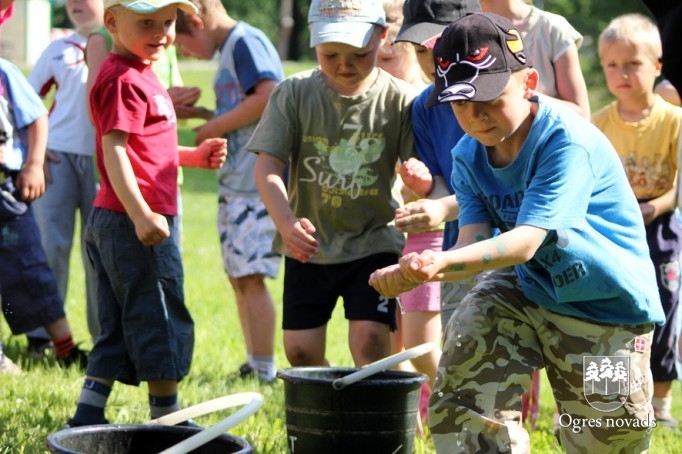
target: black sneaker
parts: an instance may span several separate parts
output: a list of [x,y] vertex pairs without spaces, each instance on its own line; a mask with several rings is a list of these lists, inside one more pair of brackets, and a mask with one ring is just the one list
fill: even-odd
[[85,426],[88,425],[100,425],[109,424],[109,421],[105,419],[101,422],[97,423],[84,424],[78,421],[73,418],[69,418],[63,427],[63,429],[68,429]]
[[245,379],[250,377],[254,375],[256,372],[251,366],[248,362],[246,362],[241,365],[240,365],[238,370],[239,372],[239,377]]
[[57,358],[57,361],[62,365],[68,367],[73,365],[77,365],[80,369],[84,370],[87,368],[88,360],[88,353],[75,346],[71,351],[66,357]]
[[33,337],[27,337],[28,343],[26,351],[28,356],[33,359],[37,361],[41,360],[44,356],[53,352],[53,347],[51,341],[48,339]]

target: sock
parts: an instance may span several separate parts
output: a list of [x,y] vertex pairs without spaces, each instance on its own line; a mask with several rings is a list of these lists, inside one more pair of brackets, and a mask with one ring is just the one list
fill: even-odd
[[670,397],[658,398],[660,397],[652,397],[652,404],[654,408],[656,414],[666,416],[670,415],[671,410],[672,406],[672,398]]
[[177,411],[180,409],[178,402],[178,397],[177,393],[172,395],[166,396],[155,396],[149,395],[149,401],[151,417],[152,419],[156,419],[167,414]]
[[247,364],[252,367],[254,366],[254,362],[253,357],[251,353],[252,352],[247,351],[247,355],[246,360]]
[[104,411],[108,397],[112,389],[105,384],[88,378],[86,378],[84,382],[78,402],[76,412],[73,418],[72,418],[77,425],[102,424],[108,423],[104,416]]
[[60,339],[53,340],[54,347],[55,349],[55,353],[58,358],[64,358],[68,356],[75,347],[73,340],[70,334]]
[[260,379],[268,383],[269,383],[275,380],[276,369],[275,366],[274,355],[269,355],[267,356],[253,356],[253,364],[256,371]]

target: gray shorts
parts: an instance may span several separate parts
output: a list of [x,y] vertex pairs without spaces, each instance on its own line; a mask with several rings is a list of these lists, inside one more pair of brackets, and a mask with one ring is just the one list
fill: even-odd
[[228,276],[235,278],[258,274],[275,279],[278,275],[282,257],[271,248],[276,231],[274,224],[259,196],[249,197],[227,195],[221,192],[219,199],[218,224],[224,268]]

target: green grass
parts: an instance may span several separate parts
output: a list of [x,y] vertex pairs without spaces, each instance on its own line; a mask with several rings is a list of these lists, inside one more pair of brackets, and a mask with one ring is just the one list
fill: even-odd
[[[233,295],[222,268],[217,231],[215,224],[217,204],[215,175],[210,172],[190,169],[185,171],[185,182],[183,186],[184,216],[183,252],[186,300],[196,324],[196,345],[191,374],[180,383],[180,397],[182,405],[187,406],[222,396],[247,391],[255,391],[264,395],[264,404],[257,413],[232,429],[230,433],[246,438],[258,453],[286,453],[286,436],[284,408],[283,383],[279,380],[269,386],[252,381],[227,379],[244,359],[244,349]],[[82,383],[82,374],[75,368],[62,369],[48,358],[37,362],[24,356],[25,337],[12,336],[3,318],[0,327],[8,356],[18,361],[25,371],[22,377],[0,376],[0,454],[45,453],[45,437],[61,429],[65,421],[73,413]],[[116,384],[109,400],[106,415],[111,422],[126,424],[145,423],[149,418],[145,385],[134,387]],[[81,341],[86,349],[91,348],[84,317],[84,284],[79,252],[75,250],[72,256],[70,288],[66,303],[68,315],[76,341]],[[543,373],[538,429],[530,434],[533,451],[539,453],[557,452],[553,443],[552,419],[554,408],[549,386]],[[328,356],[334,366],[352,366],[347,347],[347,325],[338,309],[329,327]],[[682,434],[662,429],[655,429],[651,452],[681,452]],[[213,106],[209,71],[183,71],[187,84],[205,87],[200,104]],[[267,282],[277,304],[279,321],[282,284],[281,278]],[[674,388],[675,404],[672,413],[682,420],[682,397],[680,382],[676,382]],[[181,126],[180,139],[188,145],[193,141],[191,129],[199,123],[189,122]],[[416,453],[434,453],[430,438],[417,438]],[[279,368],[288,366],[281,344],[281,332],[278,328],[276,353]],[[197,419],[197,423],[208,426],[228,415],[229,411]]]

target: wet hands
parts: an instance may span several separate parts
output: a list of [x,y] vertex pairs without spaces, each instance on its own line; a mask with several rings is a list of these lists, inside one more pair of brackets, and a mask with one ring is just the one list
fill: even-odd
[[437,273],[439,269],[437,265],[438,255],[433,250],[426,250],[421,253],[411,253],[401,257],[398,264],[393,265],[377,270],[370,275],[369,284],[382,295],[389,298],[394,298],[406,292],[411,290],[433,278]]

